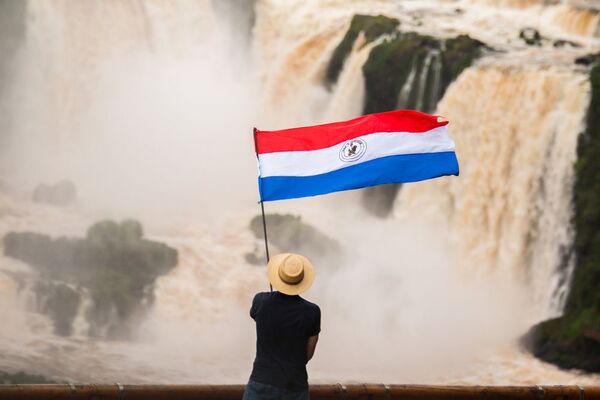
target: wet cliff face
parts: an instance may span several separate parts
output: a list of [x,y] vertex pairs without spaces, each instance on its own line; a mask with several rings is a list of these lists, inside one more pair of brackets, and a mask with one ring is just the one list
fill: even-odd
[[[330,85],[335,83],[346,59],[358,40],[362,40],[358,46],[362,47],[377,40],[362,68],[365,84],[365,95],[363,109],[363,114],[382,112],[397,109],[414,109],[430,113],[434,112],[438,102],[442,97],[450,83],[481,54],[484,44],[465,35],[447,39],[442,39],[410,32],[404,33],[398,31],[399,20],[383,16],[354,15],[345,35],[334,51],[326,71],[326,80]],[[363,190],[363,204],[372,214],[383,217],[387,216],[391,211],[399,189],[400,185],[388,185]]]
[[600,62],[590,71],[590,81],[592,93],[587,119],[587,129],[580,137],[578,148],[578,159],[575,166],[576,174],[574,193],[575,216],[574,220],[576,229],[574,248],[577,260],[565,309],[564,315],[558,318],[543,322],[533,327],[525,339],[526,344],[537,357],[556,364],[564,368],[575,368],[593,372],[600,372],[600,289],[600,223]]
[[576,213],[575,218],[576,235],[575,248],[578,261],[577,268],[574,273],[573,286],[574,290],[570,293],[566,307],[567,312],[590,310],[586,312],[594,312],[594,318],[590,320],[596,329],[600,329],[600,266],[600,56],[598,54],[596,64],[590,72],[590,82],[592,90],[592,95],[588,112],[586,132],[580,137],[578,149],[578,160],[576,164],[576,181],[574,195]]
[[342,40],[335,49],[328,64],[326,74],[326,82],[333,85],[337,80],[347,58],[351,52],[356,41],[359,35],[364,35],[364,44],[370,43],[383,35],[393,34],[397,29],[399,22],[397,19],[388,17],[383,15],[374,16],[366,15],[355,15],[352,19],[349,27]]

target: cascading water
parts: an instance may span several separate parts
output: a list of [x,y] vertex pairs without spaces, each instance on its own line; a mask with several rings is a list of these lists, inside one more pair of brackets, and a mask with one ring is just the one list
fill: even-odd
[[[433,54],[433,63],[431,79],[432,82],[427,105],[428,104],[435,104],[441,95],[441,83],[442,65],[441,52],[434,49]],[[427,108],[427,112],[432,113],[434,112],[434,107]],[[444,42],[442,42],[442,52],[444,49]]]
[[473,4],[483,3],[497,7],[504,8],[513,8],[532,13],[532,16],[540,19],[544,28],[549,30],[557,28],[566,33],[580,36],[595,37],[600,37],[600,3],[594,0],[586,1],[561,0],[553,2],[549,2],[541,0],[472,0]]
[[404,109],[409,108],[408,105],[410,95],[414,86],[414,82],[417,71],[418,64],[415,57],[412,61],[412,65],[409,74],[400,91],[397,103],[397,108]]
[[[46,316],[31,311],[31,296],[20,285],[37,277],[25,264],[0,256],[0,308],[11,322],[0,328],[1,369],[30,371],[65,380],[91,381],[240,383],[246,379],[252,356],[254,334],[246,310],[253,293],[266,288],[262,269],[247,265],[243,256],[255,245],[246,225],[255,210],[254,165],[249,127],[254,123],[266,129],[354,117],[362,112],[365,89],[362,68],[377,41],[365,45],[359,35],[333,88],[323,85],[326,64],[354,14],[385,14],[401,18],[401,28],[438,36],[467,32],[508,49],[509,56],[521,56],[527,66],[495,59],[497,55],[466,71],[446,92],[437,112],[449,118],[462,169],[461,177],[403,187],[393,218],[383,221],[364,214],[354,193],[269,205],[268,210],[297,213],[347,246],[347,262],[336,269],[322,264],[312,296],[323,306],[323,336],[311,370],[314,381],[356,380],[483,383],[583,383],[597,379],[560,371],[516,350],[513,340],[535,321],[560,311],[570,267],[570,189],[577,134],[581,131],[588,90],[584,75],[568,65],[553,66],[579,50],[526,49],[513,42],[524,22],[509,12],[488,7],[489,16],[469,8],[472,2],[317,1],[258,0],[252,45],[255,61],[236,60],[227,40],[218,39],[220,22],[207,2],[128,1],[119,4],[28,1],[27,42],[17,61],[22,67],[15,88],[41,87],[35,96],[13,97],[19,137],[27,137],[45,151],[13,139],[14,154],[3,169],[8,185],[0,191],[0,233],[27,229],[55,235],[80,236],[90,224],[99,218],[141,216],[151,236],[179,250],[179,265],[155,283],[154,306],[135,342],[111,342],[86,338],[85,305],[80,306],[71,337],[56,337]],[[415,102],[433,111],[441,87],[442,49],[432,49],[414,63],[398,96],[399,105]],[[63,178],[72,175],[82,194],[79,204],[63,209],[29,202],[28,188],[39,180]],[[439,232],[443,226],[452,234],[450,240]]]
[[461,178],[403,187],[397,205],[397,214],[425,219],[428,214],[437,214],[437,221],[448,221],[455,235],[454,242],[464,255],[464,269],[497,270],[519,281],[524,280],[530,284],[534,321],[557,315],[562,311],[567,278],[573,263],[571,251],[573,235],[570,221],[572,216],[571,193],[573,185],[573,164],[575,160],[577,137],[582,130],[589,90],[586,76],[567,69],[552,68],[541,70],[537,67],[499,64],[474,67],[468,70],[452,85],[439,106],[438,112],[451,120],[453,136],[457,144],[457,152],[461,165]]

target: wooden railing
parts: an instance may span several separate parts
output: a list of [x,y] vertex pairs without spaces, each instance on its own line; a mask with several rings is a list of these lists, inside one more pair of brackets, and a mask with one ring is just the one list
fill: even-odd
[[[507,399],[530,400],[600,400],[600,386],[441,386],[407,385],[357,384],[347,385],[333,384],[331,385],[311,385],[310,390],[311,400],[414,400],[470,399],[503,400]],[[123,385],[118,384],[82,385],[56,384],[52,385],[0,385],[0,400],[150,400],[241,400],[244,389],[244,385]]]

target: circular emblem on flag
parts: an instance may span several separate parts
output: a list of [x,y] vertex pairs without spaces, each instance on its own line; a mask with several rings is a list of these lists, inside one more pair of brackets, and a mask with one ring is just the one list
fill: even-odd
[[340,151],[339,157],[342,161],[347,162],[352,162],[357,160],[361,158],[364,154],[366,152],[367,146],[366,142],[362,139],[353,139],[346,142],[342,147]]

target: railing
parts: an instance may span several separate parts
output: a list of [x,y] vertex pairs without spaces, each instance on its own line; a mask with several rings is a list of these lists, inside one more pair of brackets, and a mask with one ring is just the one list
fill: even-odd
[[[460,400],[504,400],[508,399],[529,400],[600,400],[600,386],[441,386],[407,385],[357,384],[347,385],[336,384],[332,385],[310,385],[310,395],[312,400],[438,400],[446,399]],[[55,384],[51,385],[0,385],[0,400],[163,400],[241,400],[244,389],[244,385],[129,385],[113,384],[91,385]]]

